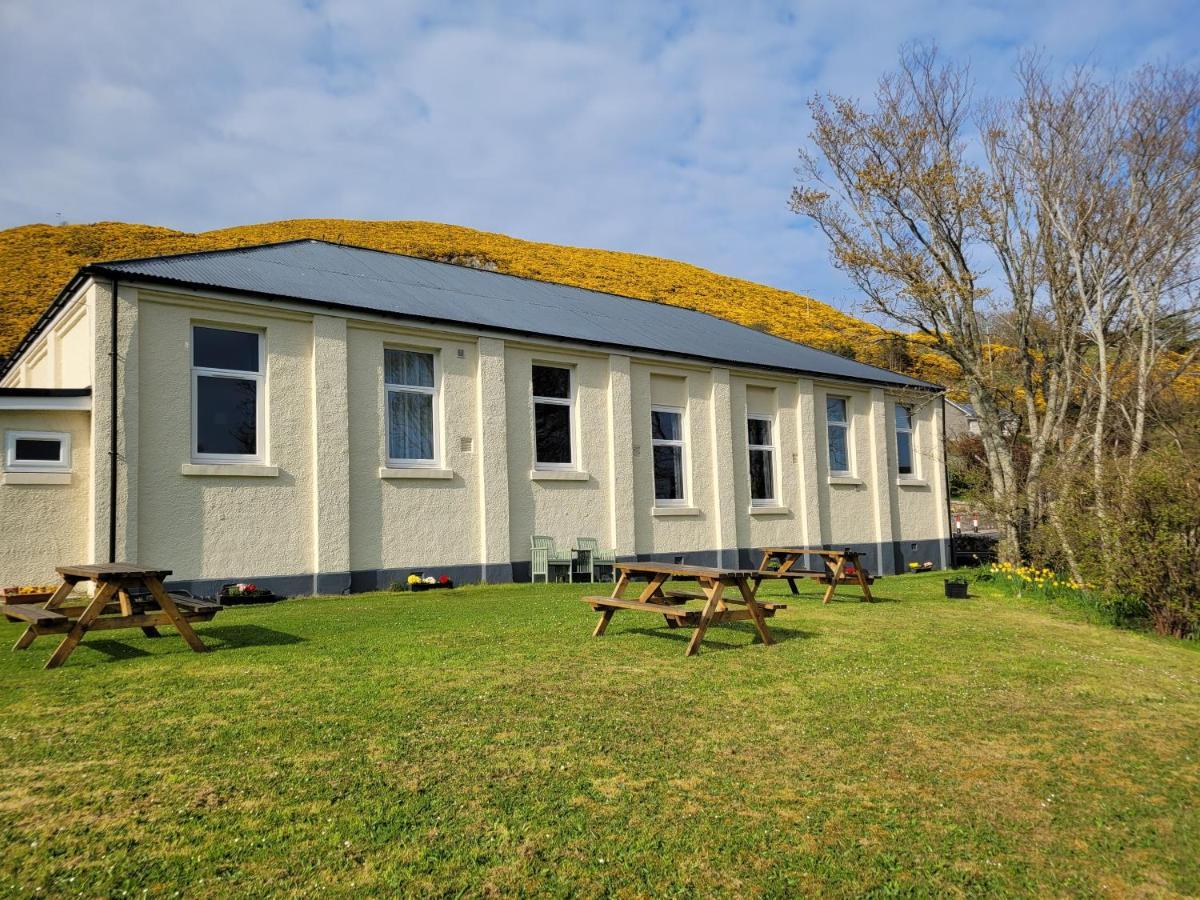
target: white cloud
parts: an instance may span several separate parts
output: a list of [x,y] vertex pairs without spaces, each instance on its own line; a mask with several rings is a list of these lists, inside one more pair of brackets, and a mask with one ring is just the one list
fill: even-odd
[[277,0],[183,4],[9,0],[0,9],[0,111],[6,124],[0,148],[0,227],[32,221],[123,219],[197,230],[286,217],[333,216],[446,221],[546,241],[644,252],[684,259],[724,272],[851,302],[848,286],[828,264],[821,240],[786,210],[795,151],[808,129],[804,102],[814,90],[866,94],[904,40],[935,37],[950,53],[969,55],[984,86],[1004,79],[1021,44],[1037,42],[1066,62],[1085,59],[1119,69],[1153,58],[1194,59],[1195,12],[1179,3],[1148,2],[1131,12],[1114,2],[1021,3],[1003,10],[990,2],[944,5],[927,0],[802,2],[793,5],[706,3],[693,7],[641,3],[407,4],[397,11],[375,2],[300,3]]

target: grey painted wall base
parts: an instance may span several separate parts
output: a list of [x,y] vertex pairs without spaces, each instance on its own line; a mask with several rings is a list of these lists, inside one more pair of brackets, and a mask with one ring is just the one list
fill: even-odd
[[[394,583],[404,584],[410,574],[418,572],[425,576],[449,576],[456,584],[529,582],[531,565],[529,561],[514,561],[510,563],[463,565],[431,565],[420,567],[309,574],[304,575],[231,577],[216,579],[170,580],[166,584],[171,589],[189,591],[198,596],[216,596],[223,585],[231,583],[251,583],[282,596],[332,595],[386,590]],[[931,560],[938,569],[943,545],[949,560],[949,542],[936,539],[921,539],[910,541],[893,541],[889,549],[885,544],[885,564],[881,565],[877,544],[825,544],[824,549],[840,549],[846,546],[862,554],[867,568],[872,574],[889,575],[905,572],[910,562],[921,564]],[[650,562],[676,562],[704,566],[720,566],[722,560],[741,568],[756,568],[761,559],[761,548],[732,548],[724,550],[711,549],[638,555],[629,559]],[[811,558],[806,564],[815,569],[820,563]]]

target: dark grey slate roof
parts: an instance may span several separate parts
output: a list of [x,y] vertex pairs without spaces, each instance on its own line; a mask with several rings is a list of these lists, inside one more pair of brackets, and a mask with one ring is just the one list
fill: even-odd
[[93,264],[82,271],[89,273],[283,298],[404,318],[477,327],[485,330],[574,341],[631,351],[642,350],[742,365],[876,383],[934,389],[934,385],[746,328],[701,312],[563,285],[538,281],[397,254],[312,240],[302,240],[243,248]]

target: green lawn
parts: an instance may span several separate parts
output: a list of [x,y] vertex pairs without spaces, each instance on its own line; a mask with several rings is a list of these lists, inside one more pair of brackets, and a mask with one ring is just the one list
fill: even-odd
[[[586,586],[465,588],[449,593],[311,599],[230,610],[197,630],[216,652],[197,656],[172,634],[154,642],[135,632],[103,632],[89,637],[62,670],[40,670],[57,639],[44,637],[23,653],[0,652],[3,683],[0,894],[85,894],[380,893],[720,894],[875,893],[1195,894],[1200,891],[1200,659],[1197,647],[1095,625],[1040,604],[985,595],[966,602],[941,600],[938,576],[903,576],[879,581],[875,605],[844,600],[822,608],[812,588],[771,622],[778,645],[758,646],[748,623],[713,628],[698,658],[682,656],[687,635],[643,614],[619,612],[604,639],[590,638],[595,615],[577,599]],[[15,641],[19,626],[4,624],[0,640]]]

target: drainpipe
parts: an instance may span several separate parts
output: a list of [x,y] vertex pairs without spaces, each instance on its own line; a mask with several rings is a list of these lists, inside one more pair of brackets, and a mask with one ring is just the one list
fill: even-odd
[[946,395],[944,391],[941,397],[942,411],[941,421],[943,466],[943,481],[946,507],[945,512],[945,522],[949,535],[949,551],[948,568],[952,569],[956,568],[956,553],[954,529],[951,524],[952,520],[952,507],[950,493],[950,486],[948,466],[948,454],[946,448]]
[[117,509],[118,491],[117,487],[118,465],[118,355],[117,350],[118,328],[118,281],[114,278],[112,282],[112,294],[110,327],[111,331],[110,368],[111,392],[110,396],[109,505],[109,538],[108,563],[116,563],[117,521]]

